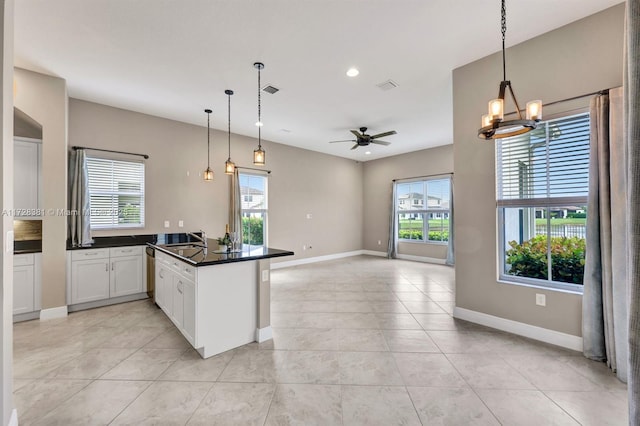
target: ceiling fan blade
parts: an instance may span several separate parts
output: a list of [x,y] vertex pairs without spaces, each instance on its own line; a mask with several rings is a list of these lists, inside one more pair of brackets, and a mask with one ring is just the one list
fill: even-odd
[[350,142],[355,142],[355,140],[339,140],[337,141],[331,141],[328,143],[335,143]]
[[371,136],[371,139],[374,139],[383,137],[397,134],[397,132],[393,130],[391,131],[390,131],[378,134]]
[[392,143],[380,140],[371,140],[370,143],[382,145],[387,146],[391,144]]
[[351,149],[352,150],[354,150],[360,146],[356,143]]
[[351,133],[358,139],[362,138],[363,134],[362,134],[355,130],[350,130]]

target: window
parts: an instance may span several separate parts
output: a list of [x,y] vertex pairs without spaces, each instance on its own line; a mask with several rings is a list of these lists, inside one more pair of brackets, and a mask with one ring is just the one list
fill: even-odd
[[266,246],[267,240],[267,177],[262,175],[248,174],[240,173],[240,188],[243,202],[241,207],[242,213],[242,222],[243,244],[254,246]]
[[144,227],[144,189],[145,167],[144,162],[114,160],[105,158],[87,157],[88,181],[90,201],[90,224],[92,229],[104,229],[134,227]]
[[424,180],[402,183],[396,183],[396,189],[397,195],[396,206],[398,225],[398,241],[409,241],[435,243],[443,243],[449,240],[449,221],[450,179],[446,179],[436,179]]
[[565,289],[581,291],[583,282],[586,234],[586,210],[588,191],[589,149],[589,113],[582,113],[540,123],[538,128],[526,134],[498,140],[497,145],[497,200],[499,224],[500,266],[500,278],[506,280]]

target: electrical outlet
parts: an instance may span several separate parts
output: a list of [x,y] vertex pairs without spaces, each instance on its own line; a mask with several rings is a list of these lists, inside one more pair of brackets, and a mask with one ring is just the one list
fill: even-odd
[[307,213],[306,216],[307,219],[312,219],[313,215],[311,213]]
[[536,305],[541,306],[546,306],[546,295],[544,294],[536,294]]
[[178,223],[178,227],[180,228],[184,227],[184,222],[183,220],[179,220]]
[[166,220],[164,222],[164,228],[169,228],[170,226],[170,221]]
[[269,270],[263,270],[262,273],[262,281],[264,282],[268,282],[269,280]]
[[306,244],[305,246],[304,244],[302,248],[303,250],[304,252],[307,248]]
[[378,240],[377,244],[378,242],[378,245],[381,245],[381,240]]

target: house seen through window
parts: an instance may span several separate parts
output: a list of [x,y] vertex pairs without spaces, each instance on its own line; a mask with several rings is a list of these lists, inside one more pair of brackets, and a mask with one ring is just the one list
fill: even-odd
[[239,177],[242,202],[241,208],[242,214],[242,233],[243,243],[252,246],[266,246],[267,240],[267,211],[268,206],[267,187],[267,177],[262,175],[240,173]]
[[500,266],[500,279],[580,291],[583,283],[586,242],[586,209],[588,192],[589,150],[589,113],[584,113],[546,121],[539,124],[538,128],[526,134],[498,140],[497,145],[497,200],[499,224]]
[[144,200],[145,180],[145,166],[143,161],[125,161],[94,157],[87,157],[86,162],[88,173],[88,182],[90,202],[90,224],[92,229],[102,229],[136,227],[144,227],[144,216],[145,204]]
[[432,179],[401,183],[396,183],[398,236],[399,241],[442,243],[449,241],[450,189],[450,179]]

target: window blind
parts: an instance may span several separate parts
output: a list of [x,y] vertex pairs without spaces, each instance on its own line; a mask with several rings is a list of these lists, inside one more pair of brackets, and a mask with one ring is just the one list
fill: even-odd
[[576,115],[550,120],[540,124],[538,128],[528,133],[509,138],[499,139],[497,143],[497,195],[498,205],[521,205],[525,200],[527,205],[549,205],[585,201],[588,194],[589,148],[590,129],[588,112]]
[[98,228],[140,227],[144,226],[144,190],[145,186],[144,175],[144,162],[114,160],[102,158],[88,157],[87,162],[91,213],[90,218],[91,228]]

